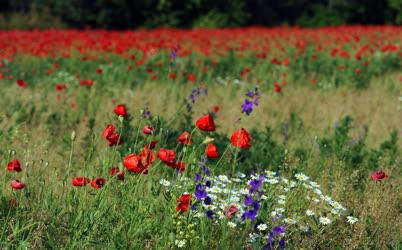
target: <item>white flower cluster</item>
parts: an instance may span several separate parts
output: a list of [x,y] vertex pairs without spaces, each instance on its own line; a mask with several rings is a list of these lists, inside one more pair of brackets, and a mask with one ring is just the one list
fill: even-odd
[[[250,204],[246,204],[245,197],[252,196],[252,201],[262,206],[266,202],[264,214],[271,214],[271,220],[258,225],[257,229],[262,233],[269,233],[273,226],[280,225],[286,227],[286,232],[290,231],[299,230],[305,232],[320,225],[330,225],[335,221],[339,219],[344,218],[348,223],[353,224],[357,222],[357,218],[350,216],[344,216],[346,209],[339,203],[324,193],[316,182],[311,181],[309,177],[302,173],[298,173],[289,179],[269,170],[265,170],[262,174],[255,174],[248,177],[243,173],[239,173],[232,178],[225,175],[211,176],[205,176],[197,183],[202,185],[208,197],[209,201],[207,203],[205,197],[198,201],[196,199],[196,193],[193,194],[193,200],[192,204],[196,206],[196,209],[191,211],[192,215],[199,218],[208,216],[213,222],[222,222],[230,228],[235,228],[245,225],[246,220],[244,214],[250,210]],[[160,179],[160,184],[171,189],[179,189],[176,193],[182,193],[187,190],[194,190],[195,185],[194,180],[179,178],[176,184],[172,184],[168,181],[164,179]],[[260,180],[256,191],[250,192],[250,186]],[[257,236],[253,232],[248,240],[252,241],[255,240]],[[255,218],[259,218],[258,210]]]

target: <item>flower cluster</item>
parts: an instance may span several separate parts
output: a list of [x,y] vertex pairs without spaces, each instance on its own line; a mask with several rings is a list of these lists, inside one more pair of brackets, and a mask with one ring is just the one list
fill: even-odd
[[253,91],[249,91],[246,93],[246,97],[243,104],[241,105],[242,113],[246,113],[244,114],[249,115],[252,113],[254,106],[258,106],[259,104],[260,93],[259,92],[258,86],[256,86]]
[[230,228],[241,228],[250,232],[249,242],[258,242],[268,249],[277,247],[284,248],[286,240],[286,234],[299,231],[304,232],[320,230],[340,219],[352,224],[358,221],[355,217],[346,215],[347,209],[329,196],[324,194],[319,185],[303,173],[299,173],[290,178],[285,178],[278,173],[267,170],[248,176],[240,172],[232,178],[225,175],[212,176],[209,169],[203,163],[203,172],[195,174],[194,183],[185,178],[180,179],[175,183],[171,183],[165,180],[161,180],[161,185],[172,193],[194,190],[185,197],[194,197],[194,201],[190,204],[187,198],[185,205],[178,203],[178,211],[191,213],[192,218],[200,219],[205,218],[214,223],[225,225]]
[[204,96],[208,95],[208,90],[206,86],[201,86],[203,87],[198,87],[194,88],[188,98],[186,98],[183,100],[183,104],[185,105],[188,112],[190,112],[191,111],[193,106],[195,103],[196,100],[199,96],[206,95]]

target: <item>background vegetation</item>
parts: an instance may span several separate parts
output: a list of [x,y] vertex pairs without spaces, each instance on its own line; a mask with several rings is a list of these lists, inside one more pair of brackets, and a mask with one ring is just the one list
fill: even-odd
[[253,25],[273,26],[278,25],[297,25],[311,27],[347,24],[402,24],[402,0],[366,0],[362,1],[352,0],[295,0],[275,1],[253,0],[190,0],[186,1],[176,0],[115,0],[111,1],[107,0],[0,0],[0,29],[22,29],[59,27],[87,28],[128,29],[141,27],[150,28],[165,26],[170,27],[190,28],[195,27],[227,27]]

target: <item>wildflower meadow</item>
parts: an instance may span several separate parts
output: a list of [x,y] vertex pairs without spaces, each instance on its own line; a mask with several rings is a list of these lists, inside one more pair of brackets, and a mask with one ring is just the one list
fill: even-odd
[[0,180],[0,249],[368,249],[402,249],[402,142],[402,26],[379,26],[340,26],[311,29],[293,27],[263,28],[259,27],[185,30],[163,28],[151,30],[124,31],[51,29],[24,31],[16,30],[0,31]]

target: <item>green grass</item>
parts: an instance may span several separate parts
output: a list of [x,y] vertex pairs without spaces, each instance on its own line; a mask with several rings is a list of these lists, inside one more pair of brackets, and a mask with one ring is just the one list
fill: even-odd
[[[182,100],[190,94],[194,85],[162,80],[137,83],[122,73],[98,75],[86,68],[82,69],[88,79],[95,79],[96,83],[92,88],[72,84],[62,93],[54,92],[54,84],[59,80],[57,75],[28,76],[28,66],[16,65],[15,77],[22,76],[32,85],[26,89],[21,89],[12,81],[1,80],[0,101],[0,165],[5,167],[12,158],[17,157],[23,165],[22,173],[0,171],[3,186],[0,193],[1,248],[98,249],[171,249],[183,230],[186,239],[192,239],[191,249],[244,249],[253,226],[251,221],[235,229],[228,228],[225,222],[215,224],[207,219],[196,219],[189,213],[176,213],[176,200],[184,191],[192,192],[194,187],[172,188],[169,193],[158,183],[161,178],[169,179],[173,183],[182,183],[184,176],[193,179],[195,173],[201,171],[197,165],[204,147],[201,143],[206,135],[214,137],[222,155],[226,148],[227,152],[221,160],[207,163],[214,174],[233,174],[238,171],[250,173],[259,168],[277,171],[287,178],[302,171],[321,186],[323,191],[347,208],[347,215],[355,215],[360,220],[351,226],[343,218],[326,227],[319,226],[304,234],[291,228],[285,238],[288,249],[401,249],[402,222],[401,211],[401,140],[393,141],[391,134],[401,137],[402,88],[399,79],[401,72],[373,78],[367,89],[361,90],[347,86],[324,89],[312,86],[303,78],[293,80],[278,94],[266,85],[262,85],[260,103],[249,117],[241,113],[240,107],[247,91],[255,86],[249,82],[239,85],[230,80],[225,84],[216,82],[212,77],[207,81],[208,95],[199,97],[190,113],[182,105]],[[142,126],[152,124],[158,130],[154,138],[159,141],[158,146],[175,149],[188,164],[188,169],[174,181],[174,171],[157,160],[146,175],[127,174],[124,183],[107,176],[111,165],[123,168],[121,159],[130,152],[139,152],[151,138],[141,134]],[[183,146],[177,144],[177,136],[184,130],[193,131],[195,119],[211,110],[213,105],[220,105],[220,110],[216,115],[217,133],[209,134],[195,130],[193,135],[195,143],[184,151]],[[125,103],[133,119],[124,123],[123,136],[125,145],[109,148],[101,134],[107,124],[121,124],[112,110],[117,103]],[[251,150],[237,150],[228,146],[231,133],[241,126],[252,132],[253,140]],[[108,177],[106,187],[99,189],[71,186],[70,179],[77,176]],[[303,193],[291,193],[286,209],[300,213],[309,205],[301,199]],[[389,177],[381,182],[373,182],[370,178],[371,171],[383,169]],[[27,185],[25,189],[14,191],[9,188],[9,183],[13,178],[22,179]],[[146,120],[141,117],[141,109],[147,107],[154,117]],[[268,215],[272,209],[264,206],[263,210]],[[46,69],[45,64],[38,64],[38,68]],[[76,137],[72,140],[71,135],[74,130]],[[262,245],[252,245],[257,249]],[[78,66],[71,62],[74,69]]]

